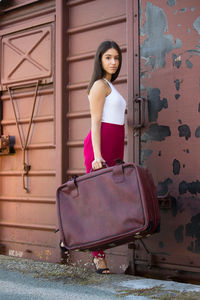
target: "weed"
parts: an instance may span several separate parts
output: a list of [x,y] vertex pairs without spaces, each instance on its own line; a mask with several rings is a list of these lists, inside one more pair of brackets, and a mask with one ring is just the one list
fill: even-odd
[[154,298],[152,299],[167,300],[200,300],[200,293],[196,292],[191,292],[187,291],[189,292],[183,291],[184,292],[170,290],[167,294]]
[[186,292],[186,291],[181,292],[176,290],[171,290],[167,291],[163,290],[163,286],[161,285],[159,286],[155,286],[151,288],[143,289],[135,289],[117,290],[117,293],[116,297],[119,298],[125,297],[131,295],[144,296],[148,296],[152,299],[159,300],[200,300],[200,293],[198,292],[194,292],[190,291]]
[[156,294],[154,293],[158,293],[162,291],[162,285],[158,286],[155,286],[151,288],[141,289],[131,289],[121,290],[117,290],[118,293],[120,293],[115,296],[119,297],[125,297],[129,295],[146,296],[151,296]]

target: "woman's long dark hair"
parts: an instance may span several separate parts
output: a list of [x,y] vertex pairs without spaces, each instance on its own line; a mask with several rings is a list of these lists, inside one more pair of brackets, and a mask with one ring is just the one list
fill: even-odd
[[94,63],[94,67],[92,76],[87,88],[88,95],[89,93],[91,88],[95,81],[100,79],[104,77],[105,73],[104,69],[102,67],[101,60],[104,53],[109,49],[113,48],[118,51],[119,57],[119,66],[117,70],[113,75],[112,73],[111,82],[112,82],[117,78],[121,68],[122,60],[122,56],[121,51],[117,43],[113,41],[103,41],[99,46],[96,52]]

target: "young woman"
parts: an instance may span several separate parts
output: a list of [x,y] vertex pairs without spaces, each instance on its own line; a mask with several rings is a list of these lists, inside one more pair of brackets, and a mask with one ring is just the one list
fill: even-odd
[[[90,104],[91,120],[91,130],[84,141],[84,153],[86,169],[87,173],[91,171],[91,169],[95,170],[101,168],[103,163],[106,162],[108,166],[112,166],[115,164],[115,160],[119,159],[123,160],[124,150],[124,117],[126,106],[126,102],[123,98],[111,83],[117,78],[121,68],[122,58],[121,51],[118,45],[113,41],[104,41],[99,46],[96,52],[94,65],[94,69],[88,88],[88,95]],[[110,273],[105,260],[105,253],[102,251],[95,251],[97,252],[92,252],[94,264],[98,273],[106,274]]]

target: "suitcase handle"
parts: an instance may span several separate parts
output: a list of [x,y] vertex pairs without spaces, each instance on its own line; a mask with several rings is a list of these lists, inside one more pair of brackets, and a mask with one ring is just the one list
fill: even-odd
[[[120,164],[119,161],[113,168],[113,173],[112,171],[113,178],[116,183],[119,183],[124,181],[124,174],[123,165],[123,161],[120,160]],[[99,169],[93,170],[93,169],[89,172],[97,171],[102,169],[107,168],[109,167],[107,163],[105,162],[101,165],[103,165],[103,167]]]
[[115,166],[114,165],[112,175],[115,182],[116,183],[120,183],[124,181],[124,172],[123,165],[121,164],[119,164]]
[[102,162],[102,168],[101,168],[94,170],[91,168],[90,173],[93,172],[106,168],[108,168],[109,167],[106,161],[104,162]]
[[[120,183],[124,181],[124,173],[123,164],[118,164],[113,167],[112,173],[113,179],[115,183]],[[77,182],[75,177],[73,180],[68,181],[67,186],[68,191],[70,191],[73,198],[78,197],[79,194]],[[94,171],[101,170],[99,169],[98,169]],[[106,166],[107,167],[108,167],[107,163]],[[103,169],[102,167],[101,169]]]
[[[106,161],[104,162],[102,162],[102,168],[94,170],[92,169],[91,168],[90,173],[94,171],[96,171],[104,168],[108,168],[109,167]],[[121,165],[125,163],[122,159],[115,159],[115,165]]]

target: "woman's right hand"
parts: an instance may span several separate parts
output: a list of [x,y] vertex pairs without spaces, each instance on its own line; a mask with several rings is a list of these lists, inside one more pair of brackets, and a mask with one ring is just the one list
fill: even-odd
[[92,169],[95,170],[102,168],[103,164],[101,163],[105,163],[105,160],[101,157],[97,158],[96,157],[92,163]]

